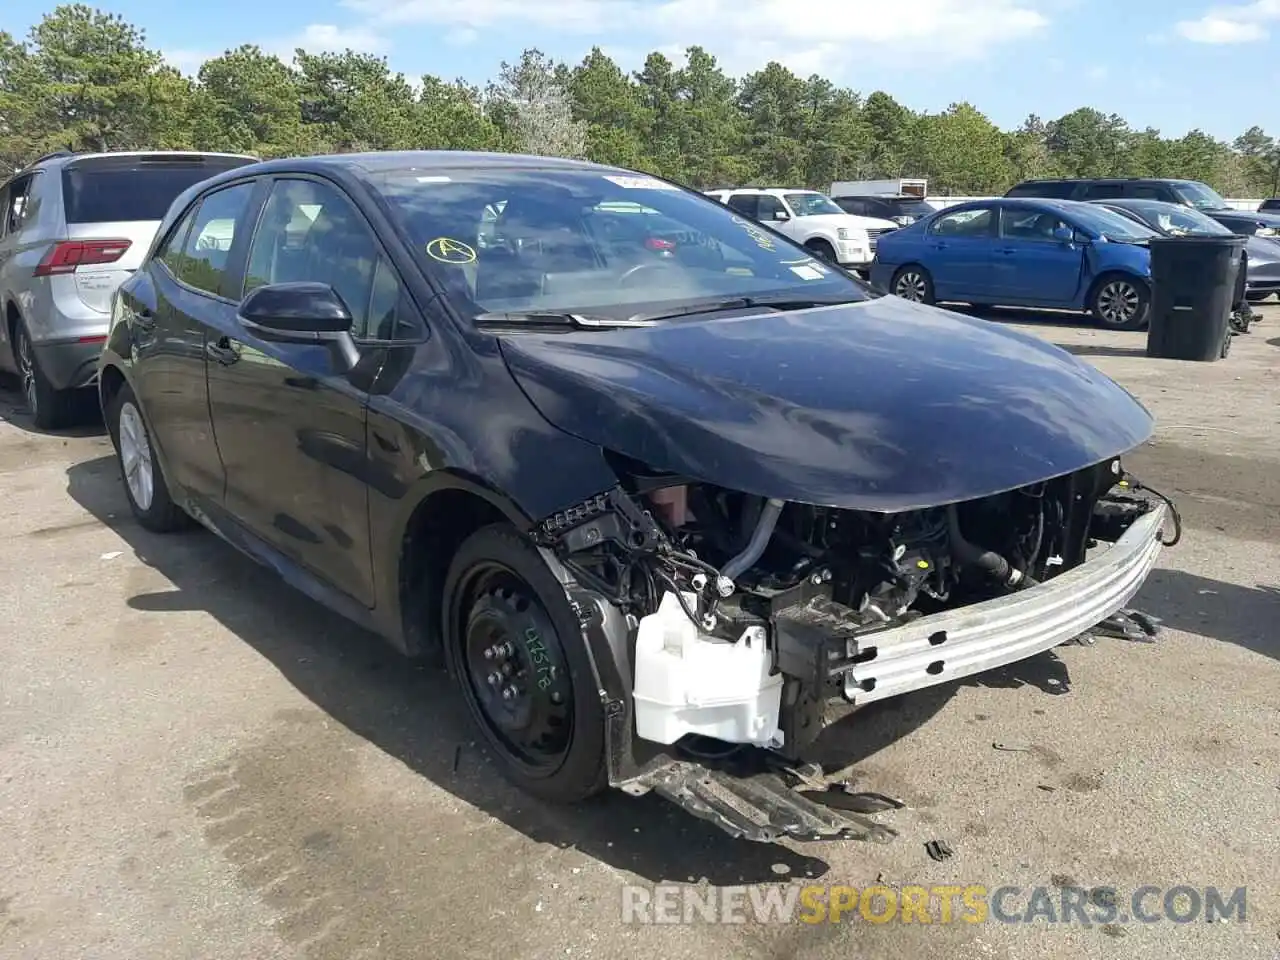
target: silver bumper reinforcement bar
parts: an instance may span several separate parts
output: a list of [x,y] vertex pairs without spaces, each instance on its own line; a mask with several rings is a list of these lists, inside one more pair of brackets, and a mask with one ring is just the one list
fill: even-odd
[[1071,640],[1127,606],[1153,568],[1161,549],[1161,531],[1169,509],[1159,502],[1131,525],[1119,540],[1099,554],[1048,581],[1010,595],[912,621],[908,624],[848,639],[847,656],[861,661],[842,670],[845,697],[855,704],[865,704],[976,674],[1027,658]]

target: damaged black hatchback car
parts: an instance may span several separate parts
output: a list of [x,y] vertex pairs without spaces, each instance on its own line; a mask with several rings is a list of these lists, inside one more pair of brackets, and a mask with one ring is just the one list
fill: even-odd
[[859,705],[998,667],[1051,648],[1120,613],[1155,564],[1170,506],[1127,476],[1118,458],[1151,435],[1152,417],[1125,389],[1053,345],[985,322],[874,293],[781,235],[695,192],[657,178],[583,162],[508,155],[422,152],[289,159],[244,166],[191,188],[173,204],[142,267],[120,288],[100,372],[101,401],[135,517],[149,530],[173,530],[195,519],[321,602],[380,633],[410,657],[440,652],[486,742],[514,782],[546,800],[576,801],[611,785],[637,795],[655,790],[737,835],[758,839],[866,835],[878,829],[790,787],[781,770],[813,789],[804,760],[831,702]]

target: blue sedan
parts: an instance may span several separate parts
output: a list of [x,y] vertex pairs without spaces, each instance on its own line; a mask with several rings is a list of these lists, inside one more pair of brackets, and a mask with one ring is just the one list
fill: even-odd
[[870,280],[876,288],[909,300],[931,304],[942,301],[1077,310],[1091,313],[1099,324],[1112,329],[1137,330],[1146,325],[1150,306],[1150,257],[1147,240],[1159,234],[1145,226],[1104,208],[1081,202],[1041,199],[995,199],[958,204],[880,237]]

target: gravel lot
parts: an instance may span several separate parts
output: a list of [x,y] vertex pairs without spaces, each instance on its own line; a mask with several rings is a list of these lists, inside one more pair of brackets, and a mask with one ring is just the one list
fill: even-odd
[[[101,427],[55,437],[32,432],[9,383],[0,395],[0,470],[5,541],[0,570],[0,957],[45,960],[199,960],[620,957],[859,958],[1266,958],[1280,953],[1280,307],[1220,363],[1195,365],[1145,359],[1141,337],[1004,314],[1085,355],[1147,403],[1160,420],[1157,437],[1128,466],[1179,501],[1187,526],[1183,543],[1167,552],[1139,602],[1170,626],[1155,645],[1115,640],[1067,646],[1006,671],[867,708],[830,729],[823,750],[856,763],[861,784],[903,798],[910,807],[883,818],[902,831],[895,843],[773,847],[734,842],[658,799],[614,796],[580,811],[541,808],[506,786],[484,762],[442,675],[409,666],[200,531],[166,538],[145,534],[130,518]],[[1248,923],[889,925],[634,926],[620,922],[620,887],[627,882],[775,883],[808,876],[829,884],[904,884],[1248,886]],[[944,838],[956,853],[943,863],[928,859],[924,842]],[[1026,751],[995,751],[995,742],[1022,742]]]

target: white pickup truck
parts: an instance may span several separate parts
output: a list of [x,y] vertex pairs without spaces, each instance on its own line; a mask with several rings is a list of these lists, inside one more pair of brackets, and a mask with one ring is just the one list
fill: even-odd
[[809,190],[776,188],[711,189],[706,194],[748,217],[766,223],[779,232],[801,243],[818,256],[851,269],[866,270],[874,258],[877,238],[884,233],[899,228],[893,221],[847,214],[823,193]]

